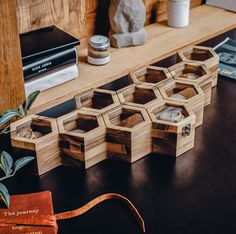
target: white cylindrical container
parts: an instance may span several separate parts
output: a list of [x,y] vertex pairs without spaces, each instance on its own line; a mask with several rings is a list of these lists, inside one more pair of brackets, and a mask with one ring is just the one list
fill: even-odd
[[168,25],[171,27],[180,28],[188,26],[189,22],[190,1],[191,0],[168,0]]

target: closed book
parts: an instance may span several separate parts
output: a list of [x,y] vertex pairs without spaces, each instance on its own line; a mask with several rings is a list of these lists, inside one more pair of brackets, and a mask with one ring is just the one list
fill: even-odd
[[78,68],[76,64],[48,74],[43,74],[37,77],[34,77],[30,79],[25,80],[25,90],[26,96],[27,96],[33,92],[38,90],[40,91],[44,91],[51,88],[59,85],[69,81],[77,78],[78,76]]
[[76,38],[54,26],[50,26],[50,27],[43,28],[25,33],[21,34],[20,35],[20,40],[22,56],[22,60],[23,64],[40,59],[49,55],[50,55],[73,48],[75,46],[80,44],[80,40]]
[[78,63],[77,62],[77,52],[76,48],[72,48],[67,50],[59,52],[55,54],[49,55],[41,59],[40,59],[23,64],[23,68],[24,78],[25,80],[39,75],[45,73],[49,72],[55,69]]
[[50,192],[46,191],[47,192],[43,192],[21,195],[11,196],[11,203],[9,209],[0,209],[0,233],[3,234],[57,234],[57,227],[42,225],[34,226],[33,224],[32,226],[16,224],[8,224],[4,223],[4,220],[11,220],[9,219],[22,220],[43,220],[43,217],[48,216],[54,215],[52,199]]

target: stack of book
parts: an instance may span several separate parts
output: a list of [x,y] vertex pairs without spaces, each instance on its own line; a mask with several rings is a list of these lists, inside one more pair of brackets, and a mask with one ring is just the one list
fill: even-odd
[[75,79],[78,75],[78,69],[77,64],[78,58],[76,46],[80,44],[80,41],[67,33],[61,30],[54,26],[48,27],[21,34],[20,38],[22,57],[23,70],[25,83],[25,90],[27,95],[37,90],[43,91],[61,84],[70,80]]

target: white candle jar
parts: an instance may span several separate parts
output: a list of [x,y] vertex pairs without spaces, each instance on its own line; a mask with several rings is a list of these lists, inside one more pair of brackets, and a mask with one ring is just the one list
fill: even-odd
[[97,65],[103,65],[109,62],[110,60],[110,51],[109,53],[110,45],[110,41],[106,36],[100,35],[95,35],[91,37],[88,42],[88,61],[90,64]]
[[188,26],[189,22],[190,1],[191,0],[168,0],[168,25],[171,27],[180,28]]

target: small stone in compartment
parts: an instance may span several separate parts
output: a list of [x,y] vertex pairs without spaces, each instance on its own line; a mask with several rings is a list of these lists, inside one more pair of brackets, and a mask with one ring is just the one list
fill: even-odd
[[18,137],[22,137],[28,139],[34,140],[43,136],[43,134],[41,132],[37,131],[34,132],[31,128],[27,128],[26,127],[22,128],[22,129],[18,131],[17,135]]
[[182,113],[182,108],[172,107],[168,107],[166,108],[160,112],[155,115],[156,119],[158,120],[162,120],[176,123],[185,118],[183,114]]
[[183,73],[185,74],[181,74],[177,77],[182,78],[184,78],[192,80],[195,80],[199,78],[200,77],[196,74],[192,73]]
[[82,129],[76,129],[71,132],[83,134],[86,132]]
[[123,120],[121,122],[120,126],[124,127],[131,128],[140,123],[143,122],[143,119],[141,114],[137,113],[135,114],[134,114]]
[[33,131],[34,134],[36,138],[39,138],[43,136],[42,132],[37,131]]
[[170,97],[175,98],[181,100],[189,99],[190,98],[196,95],[196,93],[194,89],[195,88],[187,87],[189,88],[185,88],[171,95],[170,96]]
[[178,93],[174,93],[176,94],[173,94],[169,97],[181,100],[186,100],[186,98],[182,95]]

